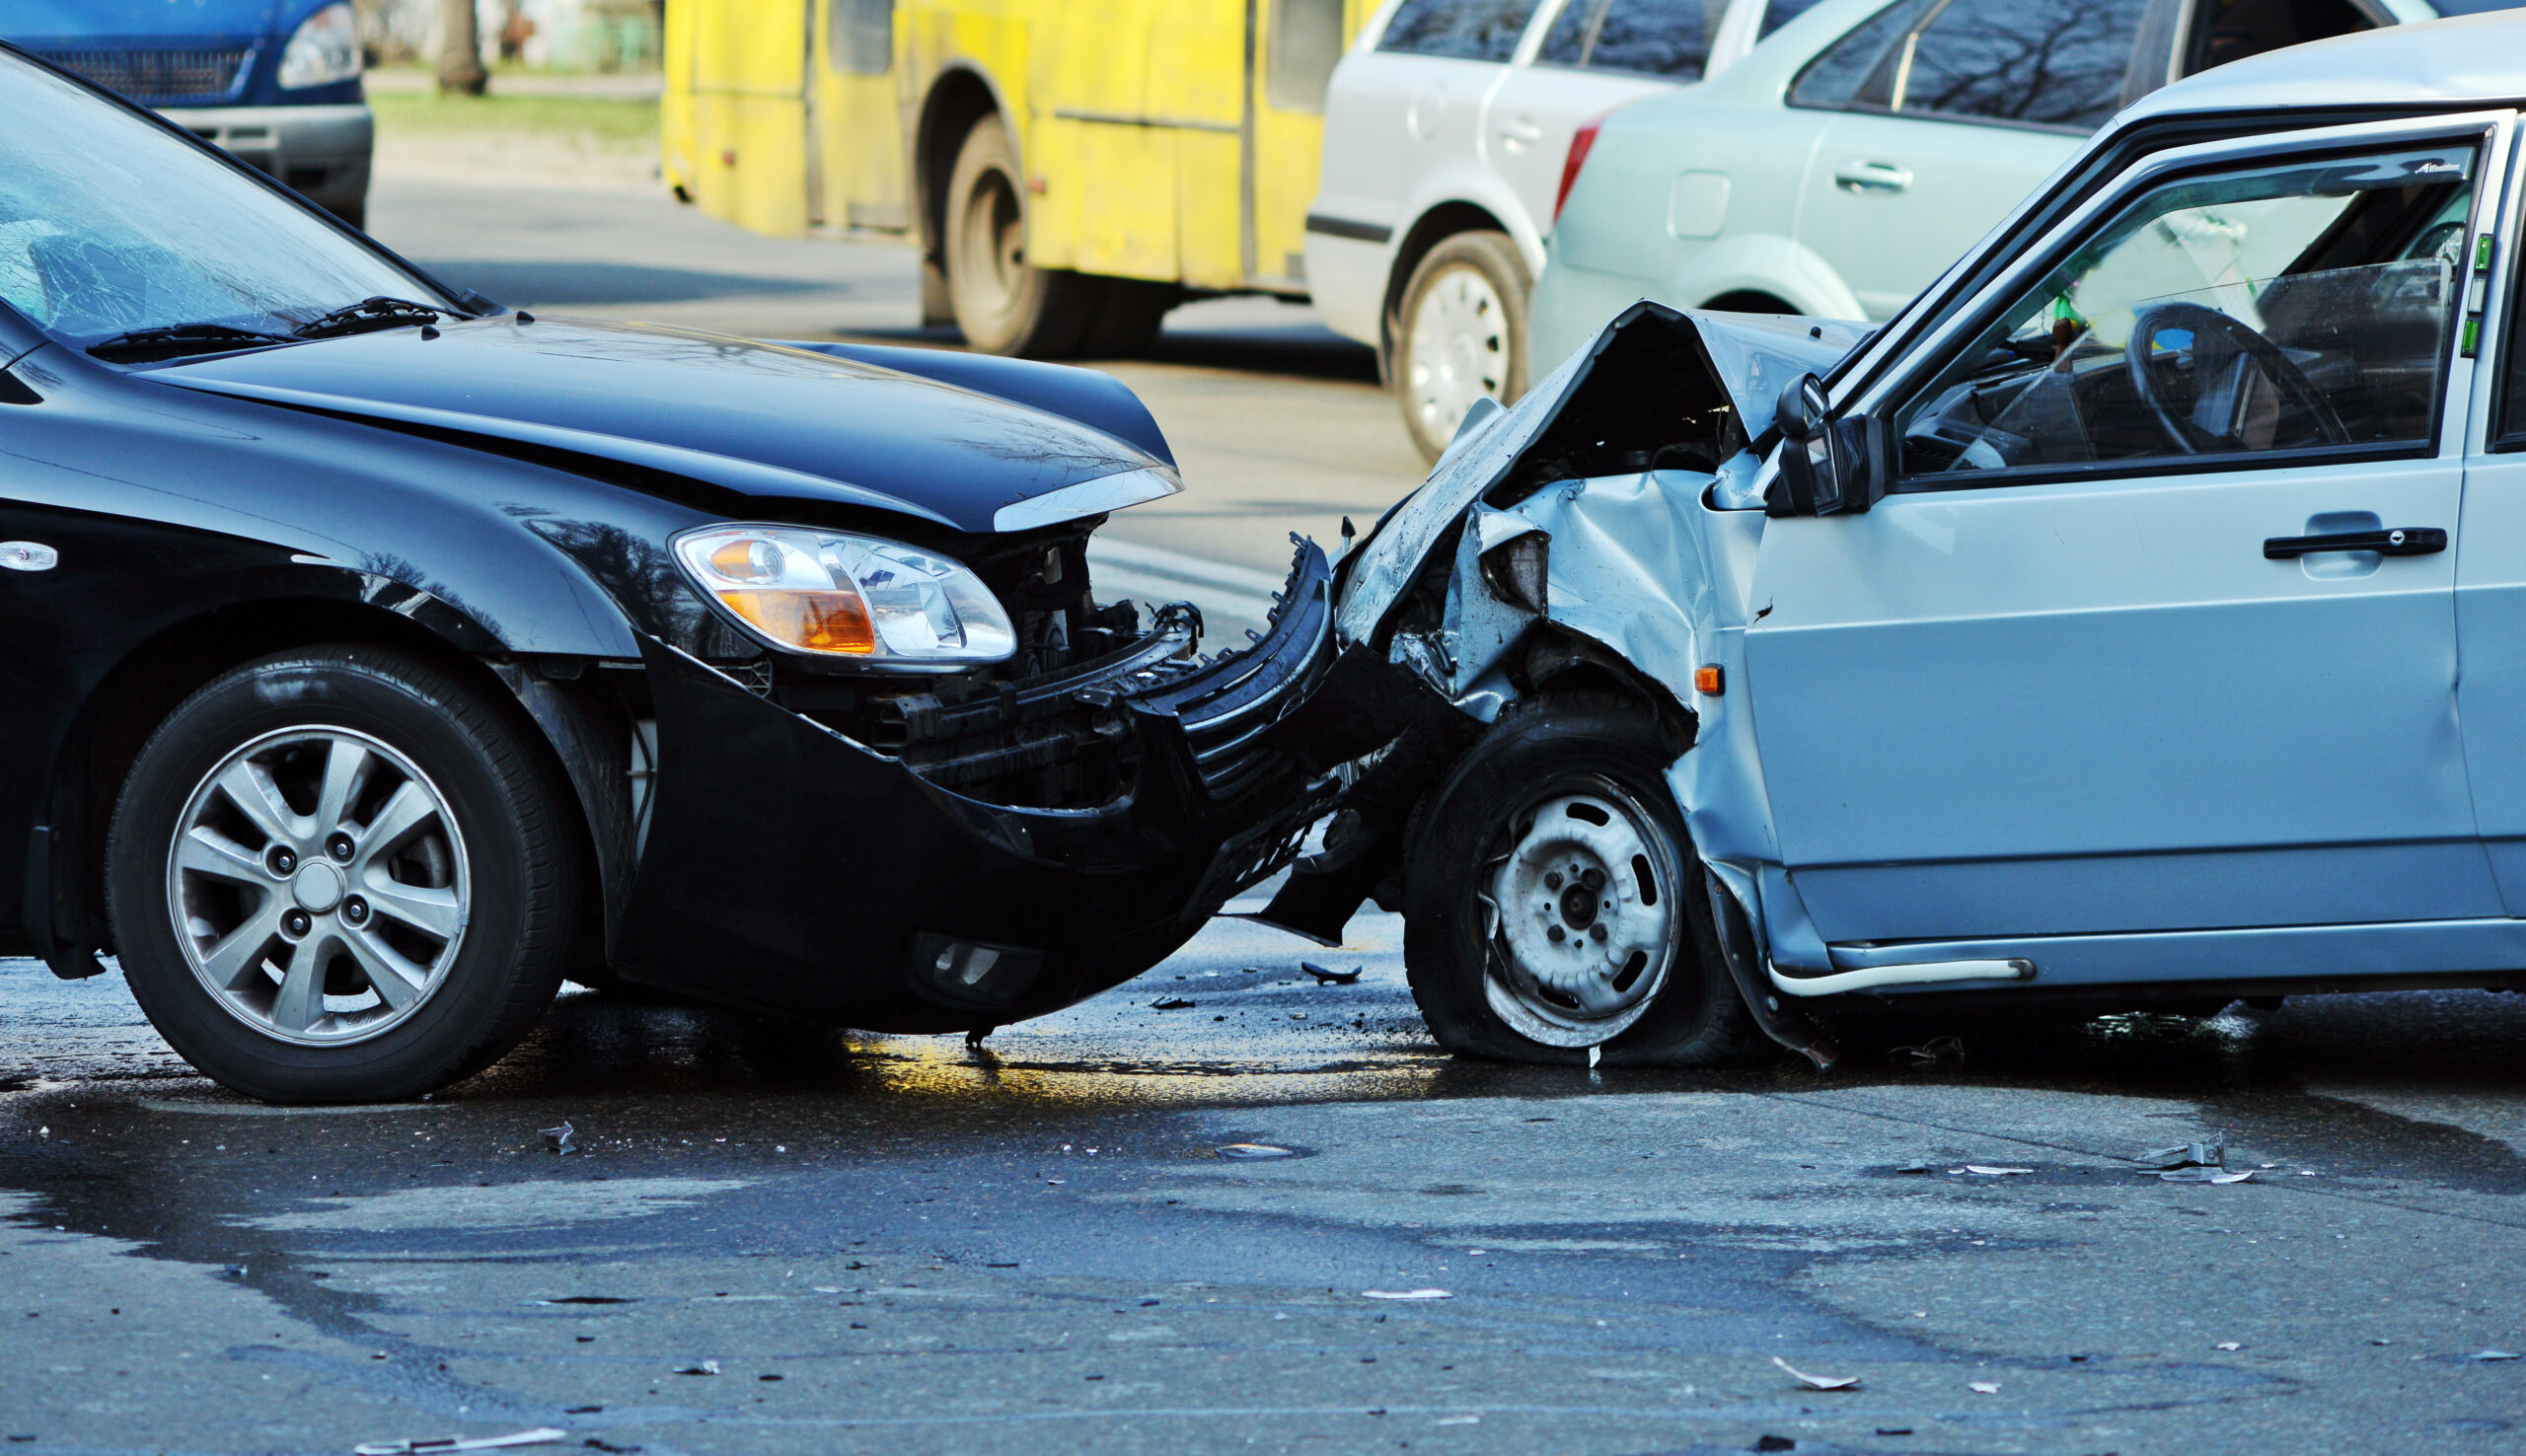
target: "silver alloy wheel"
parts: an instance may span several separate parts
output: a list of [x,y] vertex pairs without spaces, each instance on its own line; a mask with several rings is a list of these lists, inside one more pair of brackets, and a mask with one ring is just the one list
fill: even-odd
[[1404,381],[1413,414],[1427,439],[1443,443],[1452,436],[1477,398],[1502,399],[1511,371],[1511,340],[1506,307],[1488,277],[1474,266],[1459,264],[1443,268],[1422,292],[1408,323]]
[[178,941],[195,977],[225,1010],[265,1036],[300,1046],[336,1046],[373,1038],[413,1015],[441,985],[461,947],[470,910],[470,881],[463,837],[445,797],[408,758],[372,736],[338,727],[297,727],[262,735],[228,754],[195,787],[183,810],[168,856],[167,894]]
[[1485,994],[1493,1011],[1514,1030],[1539,1045],[1573,1048],[1600,1045],[1639,1021],[1667,983],[1681,922],[1677,907],[1675,859],[1658,824],[1632,797],[1607,781],[1595,780],[1579,788],[1557,788],[1513,821],[1504,852],[1493,862],[1481,902],[1486,933]]

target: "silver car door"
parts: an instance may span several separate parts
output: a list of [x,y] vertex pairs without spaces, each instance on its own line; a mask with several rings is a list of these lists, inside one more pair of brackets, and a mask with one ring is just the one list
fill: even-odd
[[[1488,98],[1482,136],[1485,159],[1523,204],[1537,238],[1550,227],[1574,133],[1584,123],[1639,97],[1700,79],[1721,0],[1569,0],[1537,38],[1530,61],[1513,66]],[[1528,258],[1529,267],[1540,266],[1540,255]]]

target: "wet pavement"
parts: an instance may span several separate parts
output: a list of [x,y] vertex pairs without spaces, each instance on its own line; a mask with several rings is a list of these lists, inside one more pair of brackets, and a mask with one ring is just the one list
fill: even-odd
[[[531,1042],[492,1071],[412,1107],[281,1112],[240,1103],[189,1073],[145,1027],[117,979],[59,983],[31,962],[0,966],[0,1318],[12,1335],[0,1421],[10,1451],[345,1452],[357,1441],[558,1427],[557,1449],[673,1452],[1331,1451],[2278,1452],[2516,1450],[2526,1427],[2526,1361],[2476,1357],[2526,1348],[2518,1254],[2526,1218],[2526,1001],[2472,991],[2311,999],[2210,1019],[1926,1020],[1860,1033],[1832,1074],[1786,1062],[1724,1075],[1492,1067],[1449,1060],[1427,1042],[1402,980],[1397,923],[1370,915],[1355,946],[1327,954],[1227,918],[1141,982],[970,1051],[956,1038],[876,1038],[567,991]],[[2220,1135],[2241,1184],[2171,1184],[2137,1169],[2130,1154]],[[1299,969],[1300,954],[1363,979],[1324,986]],[[1804,1391],[1773,1360],[1860,1387]],[[554,1154],[538,1131],[568,1121],[580,1152]],[[1234,1161],[1217,1150],[1242,1141],[1295,1155]]]

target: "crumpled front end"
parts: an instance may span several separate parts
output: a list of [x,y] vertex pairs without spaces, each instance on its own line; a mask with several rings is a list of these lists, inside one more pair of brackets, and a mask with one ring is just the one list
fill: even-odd
[[1266,634],[1244,650],[1197,657],[1199,619],[1188,607],[1161,607],[1143,630],[1129,606],[1096,610],[1095,644],[1030,676],[974,676],[953,682],[780,677],[707,662],[652,637],[641,646],[655,723],[655,769],[644,811],[636,880],[614,943],[617,966],[632,979],[705,997],[884,1031],[930,1032],[986,1027],[1051,1011],[1131,978],[1173,951],[1233,895],[1285,866],[1332,791],[1291,721],[1331,665],[1331,576],[1321,551],[1303,542]]

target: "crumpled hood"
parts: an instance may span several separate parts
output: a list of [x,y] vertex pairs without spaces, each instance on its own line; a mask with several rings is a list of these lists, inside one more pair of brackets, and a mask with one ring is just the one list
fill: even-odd
[[[706,482],[764,499],[771,514],[781,500],[817,501],[892,511],[974,533],[992,532],[1001,509],[1086,482],[1143,471],[1175,480],[1170,464],[1077,420],[872,364],[742,339],[656,327],[502,318],[445,324],[433,339],[409,327],[172,365],[149,371],[148,379],[204,392],[589,456]],[[1068,518],[1056,510],[1028,523]]]

